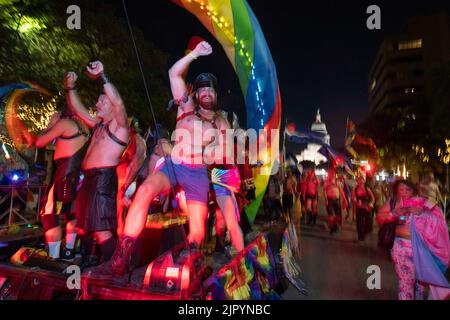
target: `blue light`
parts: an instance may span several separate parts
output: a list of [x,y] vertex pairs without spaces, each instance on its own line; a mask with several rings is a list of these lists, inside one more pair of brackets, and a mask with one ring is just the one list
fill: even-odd
[[19,176],[16,174],[14,174],[12,178],[13,181],[15,181],[19,180]]

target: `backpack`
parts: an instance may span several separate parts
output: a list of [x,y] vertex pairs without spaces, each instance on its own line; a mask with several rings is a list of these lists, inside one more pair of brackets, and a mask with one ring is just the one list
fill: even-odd
[[[378,246],[381,248],[388,250],[392,249],[394,242],[397,222],[395,220],[391,222],[385,222],[381,227],[379,230],[378,235]],[[391,213],[395,206],[395,199],[391,199],[390,202],[390,207]]]

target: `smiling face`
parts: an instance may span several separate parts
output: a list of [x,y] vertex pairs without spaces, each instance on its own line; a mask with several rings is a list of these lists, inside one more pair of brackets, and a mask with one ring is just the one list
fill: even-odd
[[214,109],[216,105],[217,101],[217,94],[214,88],[212,87],[201,87],[197,89],[196,98],[200,106],[205,109],[210,110]]
[[101,94],[98,99],[97,103],[96,104],[96,115],[100,118],[107,120],[112,114],[113,109],[112,108],[112,104],[110,100],[105,94]]

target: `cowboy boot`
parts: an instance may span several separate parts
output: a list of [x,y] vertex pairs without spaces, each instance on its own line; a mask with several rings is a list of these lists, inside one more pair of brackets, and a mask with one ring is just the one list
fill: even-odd
[[110,260],[96,267],[88,269],[82,274],[85,276],[97,280],[102,281],[113,282],[126,283],[127,279],[123,277],[128,275],[130,271],[131,259],[132,252],[136,242],[136,239],[126,236],[122,236],[119,240],[113,255]]

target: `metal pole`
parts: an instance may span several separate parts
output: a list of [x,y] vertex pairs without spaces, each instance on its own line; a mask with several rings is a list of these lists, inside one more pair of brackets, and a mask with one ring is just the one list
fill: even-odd
[[12,222],[13,205],[14,191],[14,185],[13,183],[11,190],[10,203],[9,216],[8,227],[11,226]]
[[36,223],[37,222],[39,222],[40,214],[41,197],[42,190],[42,186],[39,186],[39,190],[37,204]]

